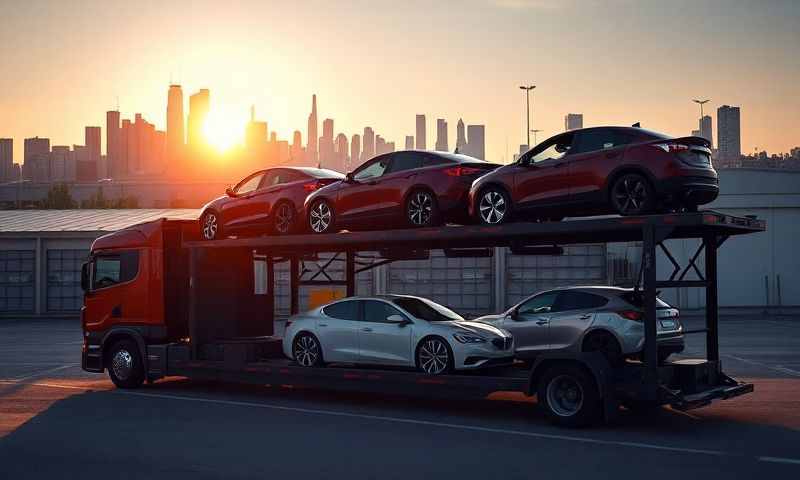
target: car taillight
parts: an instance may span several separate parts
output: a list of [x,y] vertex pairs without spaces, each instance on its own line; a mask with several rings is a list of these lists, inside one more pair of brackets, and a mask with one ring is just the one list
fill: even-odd
[[304,190],[307,192],[312,192],[321,187],[319,182],[310,182],[312,183],[307,183],[303,185]]
[[674,143],[665,143],[663,144],[654,144],[653,146],[661,149],[668,153],[675,153],[688,150],[691,148],[687,145]]
[[641,321],[642,319],[642,313],[638,311],[634,310],[624,310],[626,311],[621,311],[617,312],[617,314],[629,320],[636,321]]
[[457,177],[470,175],[478,173],[483,170],[479,168],[470,167],[458,166],[450,168],[444,170],[447,175]]

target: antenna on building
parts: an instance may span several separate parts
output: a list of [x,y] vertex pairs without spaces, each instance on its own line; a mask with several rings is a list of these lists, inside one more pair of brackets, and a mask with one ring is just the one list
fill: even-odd
[[119,96],[116,96],[116,110],[118,113],[120,109],[119,104]]

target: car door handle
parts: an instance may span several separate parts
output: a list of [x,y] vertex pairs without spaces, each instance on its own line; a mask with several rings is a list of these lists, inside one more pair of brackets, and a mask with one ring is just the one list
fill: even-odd
[[584,314],[579,317],[580,319],[585,320],[590,318],[593,316],[590,314]]
[[317,325],[320,327],[326,327],[329,325],[325,324],[320,323],[320,324]]
[[363,333],[364,332],[372,332],[373,330],[372,328],[366,327],[361,329]]
[[535,322],[538,325],[545,325],[549,323],[549,320],[547,319],[542,319]]

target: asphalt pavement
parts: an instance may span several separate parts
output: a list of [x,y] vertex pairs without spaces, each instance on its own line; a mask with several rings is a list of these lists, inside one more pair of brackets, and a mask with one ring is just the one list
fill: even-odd
[[[80,328],[76,320],[0,320],[0,478],[236,478],[504,478],[700,478],[797,478],[800,473],[800,317],[726,317],[721,320],[721,351],[726,373],[755,382],[755,393],[684,413],[666,409],[646,414],[622,412],[616,424],[575,431],[551,426],[536,408],[535,400],[511,393],[498,393],[485,400],[434,399],[311,390],[288,386],[249,386],[168,378],[136,390],[117,390],[105,376],[80,371]],[[690,336],[686,356],[701,354],[704,347],[702,335]]]

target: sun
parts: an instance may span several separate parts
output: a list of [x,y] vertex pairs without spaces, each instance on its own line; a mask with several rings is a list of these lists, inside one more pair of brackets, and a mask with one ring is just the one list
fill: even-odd
[[242,143],[244,130],[244,125],[241,119],[234,114],[221,110],[212,110],[209,113],[203,125],[202,131],[204,137],[210,146],[220,152],[224,152]]

